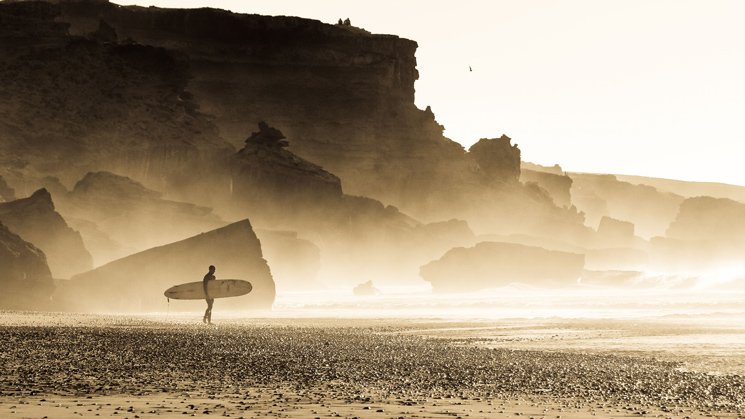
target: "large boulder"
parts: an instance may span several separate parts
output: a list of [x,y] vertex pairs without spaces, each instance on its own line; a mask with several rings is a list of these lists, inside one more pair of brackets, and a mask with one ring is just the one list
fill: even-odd
[[19,236],[10,231],[6,226],[0,223],[0,266],[2,266],[2,273],[0,277],[0,286],[2,290],[0,294],[0,309],[41,309],[48,308],[50,296],[54,289],[53,280],[43,252],[32,244],[25,241]]
[[471,146],[469,150],[469,154],[489,181],[497,181],[502,182],[517,181],[520,176],[521,154],[517,144],[512,145],[510,137],[503,135],[499,138],[489,139],[483,138]]
[[[218,279],[224,278],[249,280],[253,286],[253,291],[248,295],[219,301],[215,304],[216,310],[223,308],[246,310],[259,310],[271,308],[275,295],[275,285],[267,263],[263,258],[260,244],[248,219],[170,244],[150,249],[109,263],[91,271],[75,276],[68,281],[62,282],[53,298],[62,309],[80,311],[166,311],[167,303],[163,293],[167,288],[181,283],[201,281],[209,265],[217,266],[216,275]],[[171,301],[174,310],[204,309],[204,301]]]
[[502,242],[482,242],[470,248],[455,248],[449,251],[438,260],[429,263],[421,267],[421,276],[432,284],[433,290],[437,292],[465,292],[498,287],[513,283],[520,283],[537,286],[564,287],[575,285],[584,268],[584,255],[575,253],[547,250],[542,248]]
[[53,275],[59,278],[68,278],[74,274],[86,271],[92,268],[92,258],[84,244],[80,234],[68,226],[65,220],[56,210],[50,194],[46,189],[40,189],[29,197],[5,203],[0,203],[0,222],[6,224],[10,229],[42,250],[46,255],[49,266]]

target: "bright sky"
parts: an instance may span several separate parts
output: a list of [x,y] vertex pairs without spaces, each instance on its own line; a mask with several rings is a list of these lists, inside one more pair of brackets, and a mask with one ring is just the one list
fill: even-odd
[[745,13],[745,0],[460,0],[452,3],[427,0],[385,0],[367,1],[337,0],[214,0],[116,0],[121,4],[155,5],[161,7],[216,7],[243,13],[302,16],[332,23],[348,16],[353,24],[375,33],[395,34],[419,42],[417,56],[420,79],[416,85],[416,103],[422,109],[430,104],[439,122],[446,127],[446,135],[468,147],[480,138],[508,134],[521,148],[524,160],[549,165],[560,163],[565,170],[643,175],[690,180],[715,181],[745,185]]

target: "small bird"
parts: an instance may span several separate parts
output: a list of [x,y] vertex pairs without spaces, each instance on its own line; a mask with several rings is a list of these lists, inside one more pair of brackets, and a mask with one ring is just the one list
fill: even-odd
[[470,65],[469,67],[469,71],[472,72],[472,69]]

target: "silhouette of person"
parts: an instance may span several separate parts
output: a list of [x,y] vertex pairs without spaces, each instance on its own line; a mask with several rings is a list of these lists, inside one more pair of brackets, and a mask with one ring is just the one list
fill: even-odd
[[203,322],[206,323],[211,324],[211,316],[214,299],[209,297],[208,288],[208,281],[214,280],[217,278],[214,276],[215,270],[215,266],[211,265],[209,267],[209,272],[204,276],[203,280],[203,284],[204,292],[206,297],[207,307],[203,318]]
[[349,18],[346,18],[343,22],[343,24],[347,26],[351,26],[351,22]]

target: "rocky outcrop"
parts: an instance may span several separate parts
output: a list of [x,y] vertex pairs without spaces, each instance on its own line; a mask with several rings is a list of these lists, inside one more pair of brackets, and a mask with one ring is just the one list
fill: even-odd
[[572,180],[567,174],[555,174],[542,171],[538,171],[522,168],[520,172],[520,181],[524,183],[532,182],[536,184],[546,191],[551,197],[556,205],[569,208],[572,204],[571,199],[571,192]]
[[434,292],[465,292],[498,287],[513,283],[522,283],[536,286],[565,287],[576,285],[578,279],[581,275],[584,267],[584,255],[580,254],[548,250],[541,248],[510,243],[482,242],[471,248],[456,248],[449,251],[439,259],[421,267],[421,276],[432,285]]
[[39,249],[12,232],[0,222],[0,266],[2,266],[2,275],[0,275],[0,286],[2,290],[0,294],[0,309],[15,309],[28,310],[49,308],[49,297],[54,289],[54,284],[44,253]]
[[60,278],[67,278],[74,274],[88,270],[92,268],[92,259],[84,244],[80,234],[68,226],[64,219],[56,210],[50,194],[44,189],[40,189],[29,197],[5,203],[0,203],[0,221],[44,252],[53,276]]
[[667,230],[666,237],[681,240],[710,240],[721,241],[734,244],[740,244],[745,243],[745,204],[725,198],[697,197],[687,199],[681,203],[677,216]]
[[226,224],[207,207],[165,199],[161,193],[150,189],[129,178],[108,172],[90,172],[78,181],[72,191],[59,200],[60,211],[81,231],[86,242],[94,243],[99,246],[90,246],[97,265],[105,263],[152,247],[169,243],[206,231],[213,230]]
[[[233,224],[177,242],[147,250],[109,263],[91,271],[77,275],[67,281],[61,283],[53,298],[62,309],[81,311],[161,311],[167,308],[163,292],[173,285],[201,280],[209,265],[217,266],[217,278],[231,278],[249,280],[253,286],[252,292],[245,296],[216,301],[215,312],[222,308],[249,310],[270,309],[275,297],[275,286],[267,264],[262,255],[260,244],[247,219]],[[204,309],[204,302],[191,302],[179,301],[177,310]]]
[[259,131],[255,132],[246,140],[245,145],[233,160],[232,191],[233,199],[241,210],[246,209],[253,212],[259,211],[266,215],[275,214],[284,217],[284,209],[289,206],[318,205],[336,205],[342,196],[341,182],[337,177],[318,166],[299,157],[286,149],[288,142],[280,131],[261,121]]
[[619,181],[615,176],[590,174],[568,173],[573,181],[571,192],[573,204],[585,214],[585,223],[591,226],[598,225],[603,216],[608,216],[616,219],[629,221],[634,224],[636,232],[639,236],[646,238],[663,235],[670,223],[675,217],[683,197],[670,193],[660,191],[650,186],[633,184]]
[[476,163],[488,181],[517,181],[520,176],[520,151],[516,144],[512,146],[510,137],[503,135],[500,138],[490,139],[483,138],[471,146],[469,150],[469,155]]

